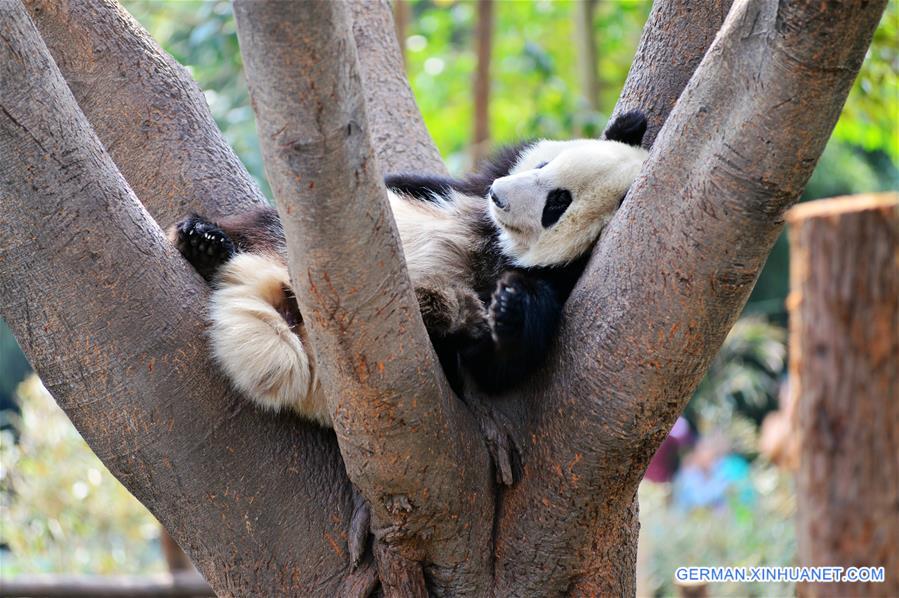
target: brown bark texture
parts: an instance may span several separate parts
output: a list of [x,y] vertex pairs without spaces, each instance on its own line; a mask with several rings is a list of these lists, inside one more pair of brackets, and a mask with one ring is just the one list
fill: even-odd
[[352,13],[353,33],[361,75],[365,83],[363,89],[369,121],[369,133],[382,173],[420,172],[447,173],[439,151],[428,133],[405,73],[403,54],[397,39],[389,0],[359,0],[348,3]]
[[[111,1],[27,2],[44,36],[63,68],[62,76],[18,0],[0,0],[0,193],[0,310],[50,390],[103,461],[172,533],[219,595],[363,595],[373,588],[372,561],[351,572],[345,535],[356,504],[347,474],[371,504],[375,562],[386,594],[503,595],[633,595],[637,529],[636,488],[648,461],[688,399],[749,293],[762,261],[825,145],[886,1],[831,2],[748,0],[737,3],[715,39],[725,11],[721,1],[657,0],[617,110],[643,108],[658,133],[648,164],[594,252],[593,260],[567,306],[559,341],[547,365],[525,390],[471,410],[449,392],[421,323],[379,175],[394,170],[443,171],[405,80],[388,3],[293,3],[237,2],[236,13],[267,169],[288,236],[291,274],[322,370],[337,434],[255,411],[227,387],[207,358],[202,313],[207,288],[163,238],[159,227],[194,206],[229,212],[257,202],[258,194],[223,143],[187,76]],[[187,160],[173,183],[166,168],[141,165],[171,155]],[[511,488],[498,483],[488,455],[494,455],[507,482],[513,468],[520,478]],[[155,127],[133,116],[148,107],[161,113]],[[180,112],[169,103],[172,92],[189,105]],[[206,181],[212,172],[230,183]]]
[[106,466],[158,517],[220,595],[247,595],[268,592],[331,593],[348,570],[344,537],[352,510],[352,493],[332,434],[289,418],[274,418],[253,410],[229,388],[208,359],[203,314],[207,287],[164,238],[161,230],[136,199],[81,113],[47,50],[18,0],[1,0],[0,17],[0,171],[0,311],[49,390]]
[[[748,2],[736,4],[659,133],[643,170],[595,249],[589,266],[566,306],[560,338],[542,383],[536,382],[527,397],[500,403],[526,412],[518,445],[528,447],[523,479],[505,495],[497,524],[497,592],[539,593],[568,590],[605,594],[633,594],[635,555],[626,514],[650,458],[674,422],[742,308],[782,224],[784,210],[798,198],[834,126],[886,2]],[[533,503],[550,506],[540,517],[528,517]],[[563,554],[563,567],[544,558],[548,554]]]
[[427,336],[407,274],[381,175],[374,159],[347,7],[341,3],[272,5],[251,0],[235,2],[238,33],[253,104],[256,109],[266,168],[288,239],[291,276],[301,312],[308,315],[307,329],[316,358],[349,476],[371,502],[373,531],[405,560],[428,562],[432,582],[454,592],[470,578],[471,590],[486,591],[490,528],[477,524],[491,517],[493,504],[488,493],[489,459],[483,445],[476,442],[476,424],[449,390]]
[[671,110],[711,44],[731,6],[732,0],[705,0],[698,2],[691,0],[670,0],[663,2],[654,2],[626,81],[609,122],[613,121],[616,116],[635,109],[643,110],[648,116],[648,128],[643,140],[644,147],[651,147]]
[[202,92],[184,68],[159,48],[157,44],[115,0],[23,0],[78,104],[105,148],[137,196],[162,228],[169,226],[190,211],[195,210],[211,218],[241,212],[265,200],[242,164],[216,127]]
[[899,193],[820,200],[796,207],[788,213],[791,253],[790,339],[790,392],[797,407],[796,423],[800,456],[797,482],[799,559],[803,566],[885,567],[886,583],[830,583],[802,584],[798,593],[804,596],[899,596],[899,358]]

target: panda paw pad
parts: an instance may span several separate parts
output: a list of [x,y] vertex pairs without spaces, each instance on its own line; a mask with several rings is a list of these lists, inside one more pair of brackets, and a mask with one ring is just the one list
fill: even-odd
[[507,272],[500,280],[493,294],[489,311],[489,318],[494,340],[499,343],[517,340],[520,336],[524,325],[527,296],[525,280],[520,274],[513,272]]
[[176,233],[175,244],[184,257],[207,279],[211,278],[218,267],[230,259],[235,252],[235,247],[229,236],[216,225],[193,214],[176,225]]

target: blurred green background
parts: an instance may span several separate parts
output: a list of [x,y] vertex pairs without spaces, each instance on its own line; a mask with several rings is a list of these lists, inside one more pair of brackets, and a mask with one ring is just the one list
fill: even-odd
[[[794,510],[791,476],[759,452],[759,424],[767,413],[776,408],[786,360],[784,300],[788,289],[788,250],[784,236],[779,239],[746,309],[746,318],[735,328],[686,411],[692,438],[713,439],[715,459],[730,455],[743,459],[712,504],[684,506],[677,482],[645,483],[641,489],[640,594],[673,594],[672,573],[680,565],[793,565],[796,548],[791,526]],[[8,329],[0,321],[0,409],[6,409],[0,443],[0,572],[5,575],[29,572],[137,573],[164,570],[154,519],[105,471],[34,377],[15,390],[29,370]],[[575,42],[585,11],[574,1],[518,1],[495,2],[489,101],[489,137],[492,147],[527,138],[600,135],[622,85],[652,3],[645,1],[596,1],[592,11],[592,48]],[[415,0],[402,5],[402,40],[409,79],[430,132],[452,172],[461,173],[472,166],[477,4],[471,1]],[[899,5],[891,1],[833,136],[803,196],[802,200],[899,188]],[[203,90],[218,125],[268,195],[229,1],[125,1],[124,5],[168,52],[188,68]],[[714,589],[722,594],[781,595],[792,588],[769,586]],[[578,65],[595,59],[594,80],[588,82]],[[690,463],[691,446],[678,449],[678,462]]]

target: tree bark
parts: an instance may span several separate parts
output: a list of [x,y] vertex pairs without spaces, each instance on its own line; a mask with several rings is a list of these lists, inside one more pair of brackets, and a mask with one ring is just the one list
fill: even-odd
[[18,0],[0,0],[0,189],[0,315],[7,321],[44,383],[104,464],[171,532],[219,595],[333,593],[348,570],[343,538],[352,510],[352,494],[331,432],[257,412],[230,389],[209,360],[203,315],[207,287],[164,237],[161,230],[135,198],[80,111],[42,41]]
[[471,149],[472,163],[477,164],[487,153],[490,138],[489,117],[490,93],[490,76],[494,13],[495,8],[493,0],[477,0],[477,18],[475,32],[477,62],[473,83],[473,133]]
[[[239,26],[269,171],[289,238],[291,271],[325,377],[346,469],[373,506],[376,555],[384,588],[473,595],[633,594],[637,525],[636,488],[645,467],[737,316],[789,206],[803,186],[830,133],[886,1],[740,0],[696,71],[723,13],[721,1],[657,0],[617,110],[642,108],[659,134],[644,171],[600,241],[586,273],[568,303],[560,338],[547,366],[523,392],[490,403],[500,433],[488,442],[514,444],[521,452],[520,482],[508,489],[497,486],[473,415],[448,391],[418,316],[379,178],[380,170],[440,169],[405,80],[386,1],[353,6],[354,33],[344,3],[273,3],[270,3],[238,3]],[[350,574],[344,538],[355,503],[333,435],[291,419],[259,414],[228,389],[208,361],[201,318],[206,288],[166,242],[101,147],[17,0],[0,0],[0,108],[0,310],[57,399],[104,462],[164,523],[220,595],[365,593],[374,583],[370,567]],[[150,126],[148,155],[117,149],[144,122],[122,117],[141,99],[103,106],[93,94],[113,98],[118,85],[180,86],[178,69],[134,67],[105,56],[136,46],[137,65],[164,56],[108,2],[44,4],[29,0],[62,63],[74,89],[127,176],[146,177],[142,198],[162,222],[186,205],[205,205],[203,179],[217,149],[189,157],[204,163],[183,169],[196,195],[182,205],[166,204],[167,182],[157,189],[134,161],[183,150],[185,141]],[[227,164],[236,181],[223,191],[234,210],[253,203],[240,190],[247,175]],[[220,147],[209,120],[188,116],[211,146]],[[78,84],[84,73],[95,73],[90,85]]]
[[709,48],[731,6],[732,0],[664,0],[654,2],[623,89],[609,122],[613,122],[616,116],[635,109],[643,110],[648,116],[648,128],[643,140],[643,147],[651,147],[657,135],[680,95]]
[[266,201],[214,123],[202,92],[183,67],[159,48],[157,44],[115,0],[23,0],[74,96],[97,135],[133,190],[163,229],[194,210],[210,218],[242,212]]
[[[783,211],[798,198],[833,128],[886,2],[779,2],[760,0],[735,3],[721,30],[661,130],[641,174],[595,249],[588,268],[566,305],[559,341],[542,377],[532,383],[526,398],[499,402],[513,420],[520,409],[519,445],[528,447],[523,479],[506,494],[497,524],[497,592],[536,595],[565,591],[632,594],[636,549],[629,541],[637,532],[625,515],[651,456],[669,431],[743,306],[783,222]],[[527,516],[540,501],[548,508],[540,517]]]
[[[266,200],[215,125],[200,89],[182,66],[160,49],[154,40],[115,0],[23,0],[84,114],[138,197],[163,229],[193,210],[210,218],[242,212]],[[388,0],[363,0],[353,3],[355,22],[354,33],[359,44],[369,113],[373,115],[373,140],[384,172],[414,171],[423,168],[437,173],[446,169],[427,131],[404,74],[398,44],[385,32],[392,22]]]
[[798,206],[788,213],[791,253],[790,334],[790,391],[796,404],[800,455],[797,482],[799,559],[803,566],[885,567],[886,583],[825,583],[800,585],[801,596],[899,596],[899,510],[899,280],[899,193],[823,200]]
[[381,171],[385,173],[418,172],[422,171],[440,174],[447,172],[439,152],[428,132],[406,76],[402,52],[395,31],[389,0],[360,0],[349,3],[353,21],[353,32],[361,75],[364,82],[363,88],[369,122],[369,131]]
[[406,561],[426,562],[434,591],[455,594],[486,592],[490,528],[480,524],[492,518],[488,456],[473,419],[451,393],[429,341],[411,287],[380,173],[374,160],[348,12],[342,3],[268,4],[251,0],[235,2],[239,39],[258,124],[267,172],[287,235],[291,277],[317,362],[349,476],[371,502],[374,535]]

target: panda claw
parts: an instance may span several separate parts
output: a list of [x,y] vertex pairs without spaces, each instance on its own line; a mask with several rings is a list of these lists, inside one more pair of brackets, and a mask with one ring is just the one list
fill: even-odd
[[184,257],[206,280],[211,280],[218,268],[232,257],[236,251],[234,244],[224,231],[215,224],[193,214],[175,226],[175,244]]

